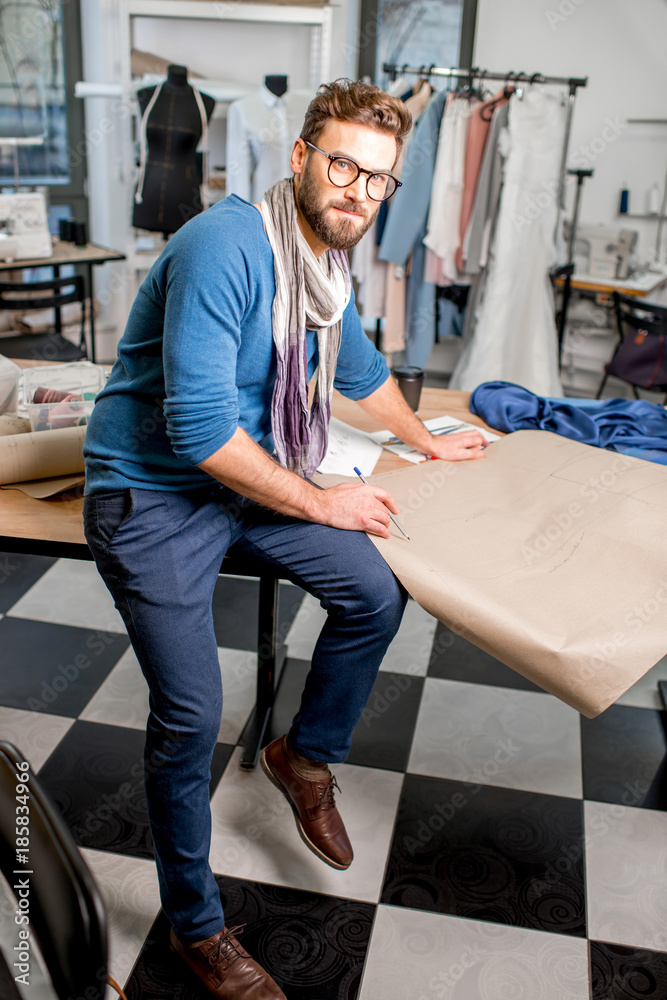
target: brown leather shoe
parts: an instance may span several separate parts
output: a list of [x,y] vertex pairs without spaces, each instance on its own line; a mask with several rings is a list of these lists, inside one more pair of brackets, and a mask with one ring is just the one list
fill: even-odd
[[334,778],[327,770],[320,781],[310,781],[300,776],[289,762],[285,748],[286,735],[275,740],[261,751],[260,763],[270,780],[283,794],[292,808],[301,838],[313,853],[330,866],[339,870],[348,869],[353,859],[353,851],[343,823],[334,801],[334,789],[339,788]]
[[169,944],[171,948],[188,966],[204,986],[208,993],[219,1000],[286,1000],[285,995],[271,977],[251,958],[233,935],[240,928],[224,929],[204,941],[189,945],[182,944],[170,928]]

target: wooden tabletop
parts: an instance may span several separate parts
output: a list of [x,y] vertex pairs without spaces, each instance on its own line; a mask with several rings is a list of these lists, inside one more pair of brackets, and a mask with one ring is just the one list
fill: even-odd
[[[82,521],[83,499],[73,499],[66,494],[43,500],[35,500],[16,490],[0,489],[0,551],[5,538],[33,539],[37,542],[42,541],[85,545]],[[424,420],[446,414],[463,419],[482,427],[488,427],[478,417],[471,415],[468,407],[470,392],[425,388],[422,392],[420,409],[417,414]],[[355,402],[334,393],[333,414],[338,418],[362,430],[371,431],[382,429],[382,425],[366,414]],[[407,462],[384,450],[374,472],[379,473],[407,467]]]
[[17,270],[25,268],[71,264],[102,263],[109,261],[125,260],[125,254],[93,243],[88,243],[84,246],[76,246],[68,242],[57,241],[54,243],[51,256],[7,261],[0,260],[0,271]]

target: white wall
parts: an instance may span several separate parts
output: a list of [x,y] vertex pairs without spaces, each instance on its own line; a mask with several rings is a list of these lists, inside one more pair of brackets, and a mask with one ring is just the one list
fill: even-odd
[[[618,214],[620,188],[630,188],[630,212],[646,212],[645,197],[651,185],[657,181],[663,192],[667,167],[667,125],[627,125],[627,118],[667,118],[667,0],[479,0],[474,65],[492,70],[522,70],[560,76],[589,76],[589,86],[579,90],[576,101],[568,167],[592,167],[594,176],[584,182],[580,221],[632,228],[640,232],[640,255],[647,259],[655,243],[657,223],[651,220],[632,219]],[[663,237],[663,260],[667,249],[667,227]]]

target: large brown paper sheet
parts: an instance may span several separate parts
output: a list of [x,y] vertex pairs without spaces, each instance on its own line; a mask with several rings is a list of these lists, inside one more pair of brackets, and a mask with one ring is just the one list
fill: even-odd
[[400,507],[399,517],[411,538],[408,542],[392,524],[389,541],[373,535],[371,539],[413,598],[435,618],[591,719],[606,709],[667,652],[667,467],[595,448],[543,431],[518,431],[489,446],[481,460],[456,463],[430,461],[408,469],[371,477],[369,481],[389,489]]
[[84,472],[84,461],[82,451],[86,430],[86,426],[57,429],[49,431],[19,434],[0,438],[0,485],[11,484],[40,479],[70,475]]
[[85,475],[76,475],[75,476],[59,477],[47,479],[1,485],[0,490],[17,490],[34,499],[46,499],[63,492],[67,492],[81,486],[85,485]]

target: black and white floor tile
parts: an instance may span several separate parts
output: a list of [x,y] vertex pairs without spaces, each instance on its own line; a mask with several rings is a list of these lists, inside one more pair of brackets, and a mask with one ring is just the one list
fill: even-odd
[[[213,606],[226,702],[210,781],[213,823],[211,859],[230,924],[246,924],[243,941],[293,1000],[659,1000],[667,998],[667,721],[656,693],[657,679],[667,677],[667,657],[599,719],[587,720],[433,620],[411,600],[354,737],[350,759],[335,770],[343,792],[338,803],[355,848],[355,862],[346,873],[323,866],[300,842],[289,806],[259,770],[241,771],[239,739],[254,702],[257,582],[220,577]],[[194,1000],[202,995],[168,952],[166,920],[161,912],[141,775],[143,732],[148,703],[146,687],[119,617],[92,563],[0,554],[0,737],[16,744],[41,778],[71,829],[104,895],[110,922],[111,971],[132,1000]],[[287,635],[288,655],[268,738],[284,733],[295,711],[324,614],[317,601],[287,583],[281,587],[279,628]],[[0,887],[0,947],[7,958],[12,946],[12,902]],[[17,994],[11,976],[0,961],[0,996],[43,1000],[39,981]]]

